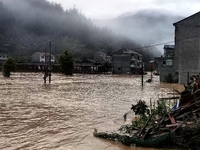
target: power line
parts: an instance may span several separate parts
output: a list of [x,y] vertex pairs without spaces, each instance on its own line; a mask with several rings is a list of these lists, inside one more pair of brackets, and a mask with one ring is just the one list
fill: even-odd
[[160,43],[147,46],[140,47],[136,48],[134,48],[134,50],[138,49],[142,49],[152,47],[154,47],[167,44],[172,43],[174,43],[174,41],[170,41],[168,42]]
[[174,41],[170,41],[162,43],[155,44],[141,47],[135,48],[134,49],[134,50],[147,48],[152,47],[154,47],[167,44],[176,42],[180,42],[186,40],[192,39],[195,38],[200,37],[200,35],[197,35],[190,37],[178,40]]

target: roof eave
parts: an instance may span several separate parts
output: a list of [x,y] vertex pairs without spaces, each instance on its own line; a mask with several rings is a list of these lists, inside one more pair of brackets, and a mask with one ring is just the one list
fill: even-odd
[[177,22],[173,23],[174,27],[175,26],[180,23],[188,19],[189,18],[194,16],[200,13],[200,11],[196,13],[185,18]]

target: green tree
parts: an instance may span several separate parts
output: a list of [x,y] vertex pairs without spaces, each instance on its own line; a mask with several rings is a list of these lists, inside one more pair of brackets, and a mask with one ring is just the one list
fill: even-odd
[[10,77],[11,71],[15,71],[16,65],[16,63],[14,59],[10,57],[3,63],[3,76],[6,77]]
[[73,62],[73,58],[71,54],[67,52],[69,51],[65,50],[63,54],[59,57],[59,62],[61,66],[61,73],[65,74],[66,75],[72,75],[73,73],[73,65],[74,67]]

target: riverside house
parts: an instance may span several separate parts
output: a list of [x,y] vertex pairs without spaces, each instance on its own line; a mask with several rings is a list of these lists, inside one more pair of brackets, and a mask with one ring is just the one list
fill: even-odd
[[139,74],[141,73],[142,65],[142,55],[132,50],[123,48],[113,53],[112,58],[112,60],[113,74]]
[[31,62],[37,62],[38,63],[45,62],[45,57],[47,60],[48,63],[50,59],[53,64],[55,61],[55,56],[51,54],[51,57],[49,53],[46,53],[46,58],[45,56],[45,53],[43,52],[35,52],[31,57]]
[[[164,55],[160,57],[155,57],[154,61],[155,65],[155,68],[154,68],[157,73],[159,73],[160,77],[160,82],[177,82],[178,78],[176,73],[175,70],[175,66],[174,62],[175,57],[174,52],[175,54],[175,46],[173,45],[164,45],[163,50],[164,48]],[[170,76],[170,80],[169,78]]]
[[179,80],[179,83],[183,84],[187,84],[189,76],[196,75],[200,73],[200,12],[197,13],[192,15],[188,17],[173,24],[175,28],[175,71],[177,72]]

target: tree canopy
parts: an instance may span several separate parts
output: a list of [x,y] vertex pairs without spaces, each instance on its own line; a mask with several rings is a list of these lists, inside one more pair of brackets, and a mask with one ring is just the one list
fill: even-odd
[[67,52],[69,51],[65,50],[61,56],[60,54],[59,61],[59,62],[61,66],[61,73],[65,74],[66,75],[72,75],[73,73],[73,58],[71,54]]
[[3,76],[6,77],[10,77],[11,71],[15,71],[16,67],[16,63],[14,59],[10,57],[3,63]]

